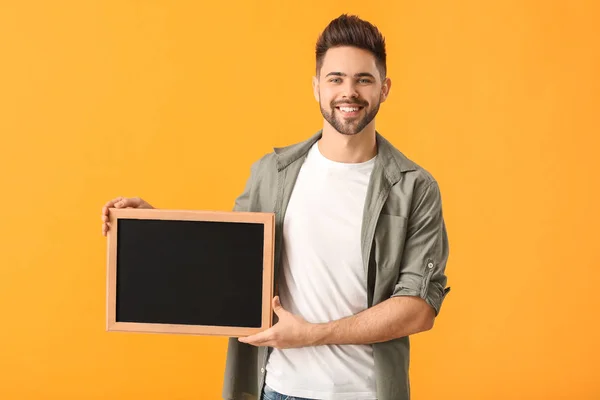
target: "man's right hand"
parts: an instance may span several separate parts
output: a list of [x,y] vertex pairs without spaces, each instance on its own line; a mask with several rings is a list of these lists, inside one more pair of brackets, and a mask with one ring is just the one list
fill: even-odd
[[106,236],[110,228],[109,215],[109,208],[131,208],[150,209],[155,208],[142,199],[138,197],[128,198],[122,197],[118,197],[112,200],[111,200],[104,205],[102,209],[102,232],[103,236]]

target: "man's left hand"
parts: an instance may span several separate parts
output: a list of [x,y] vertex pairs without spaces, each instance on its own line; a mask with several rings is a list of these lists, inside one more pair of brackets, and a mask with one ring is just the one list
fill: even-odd
[[309,346],[313,344],[313,332],[315,325],[308,322],[301,317],[293,314],[283,308],[280,303],[279,297],[275,296],[272,302],[274,311],[278,318],[278,322],[270,328],[260,333],[237,339],[241,342],[256,346],[267,346],[282,349]]

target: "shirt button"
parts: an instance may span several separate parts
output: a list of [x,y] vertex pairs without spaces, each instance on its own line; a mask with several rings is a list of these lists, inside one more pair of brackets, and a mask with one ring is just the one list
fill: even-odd
[[431,268],[429,269],[433,268],[434,264],[433,266],[433,263],[429,262],[431,263],[428,263],[428,268]]
[[264,375],[265,369],[263,368],[261,368],[261,373],[263,373]]

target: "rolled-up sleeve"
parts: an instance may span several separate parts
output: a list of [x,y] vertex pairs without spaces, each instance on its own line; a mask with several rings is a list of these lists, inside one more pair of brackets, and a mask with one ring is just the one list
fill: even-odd
[[445,271],[449,253],[449,247],[447,233],[442,211],[442,204],[440,191],[437,182],[432,181],[425,189],[417,201],[409,217],[407,234],[400,266],[399,278],[391,297],[402,296],[417,296],[425,300],[435,311],[436,317],[439,313],[442,303],[451,288],[446,286],[447,278]]

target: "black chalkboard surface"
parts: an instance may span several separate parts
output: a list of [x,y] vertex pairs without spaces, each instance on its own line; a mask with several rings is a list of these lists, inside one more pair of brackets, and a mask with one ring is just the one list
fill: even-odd
[[258,332],[271,326],[271,302],[273,291],[273,260],[274,214],[267,213],[120,209],[110,209],[111,229],[108,236],[107,313],[107,330],[112,331],[131,331],[165,333],[183,333],[231,336],[243,336]]

